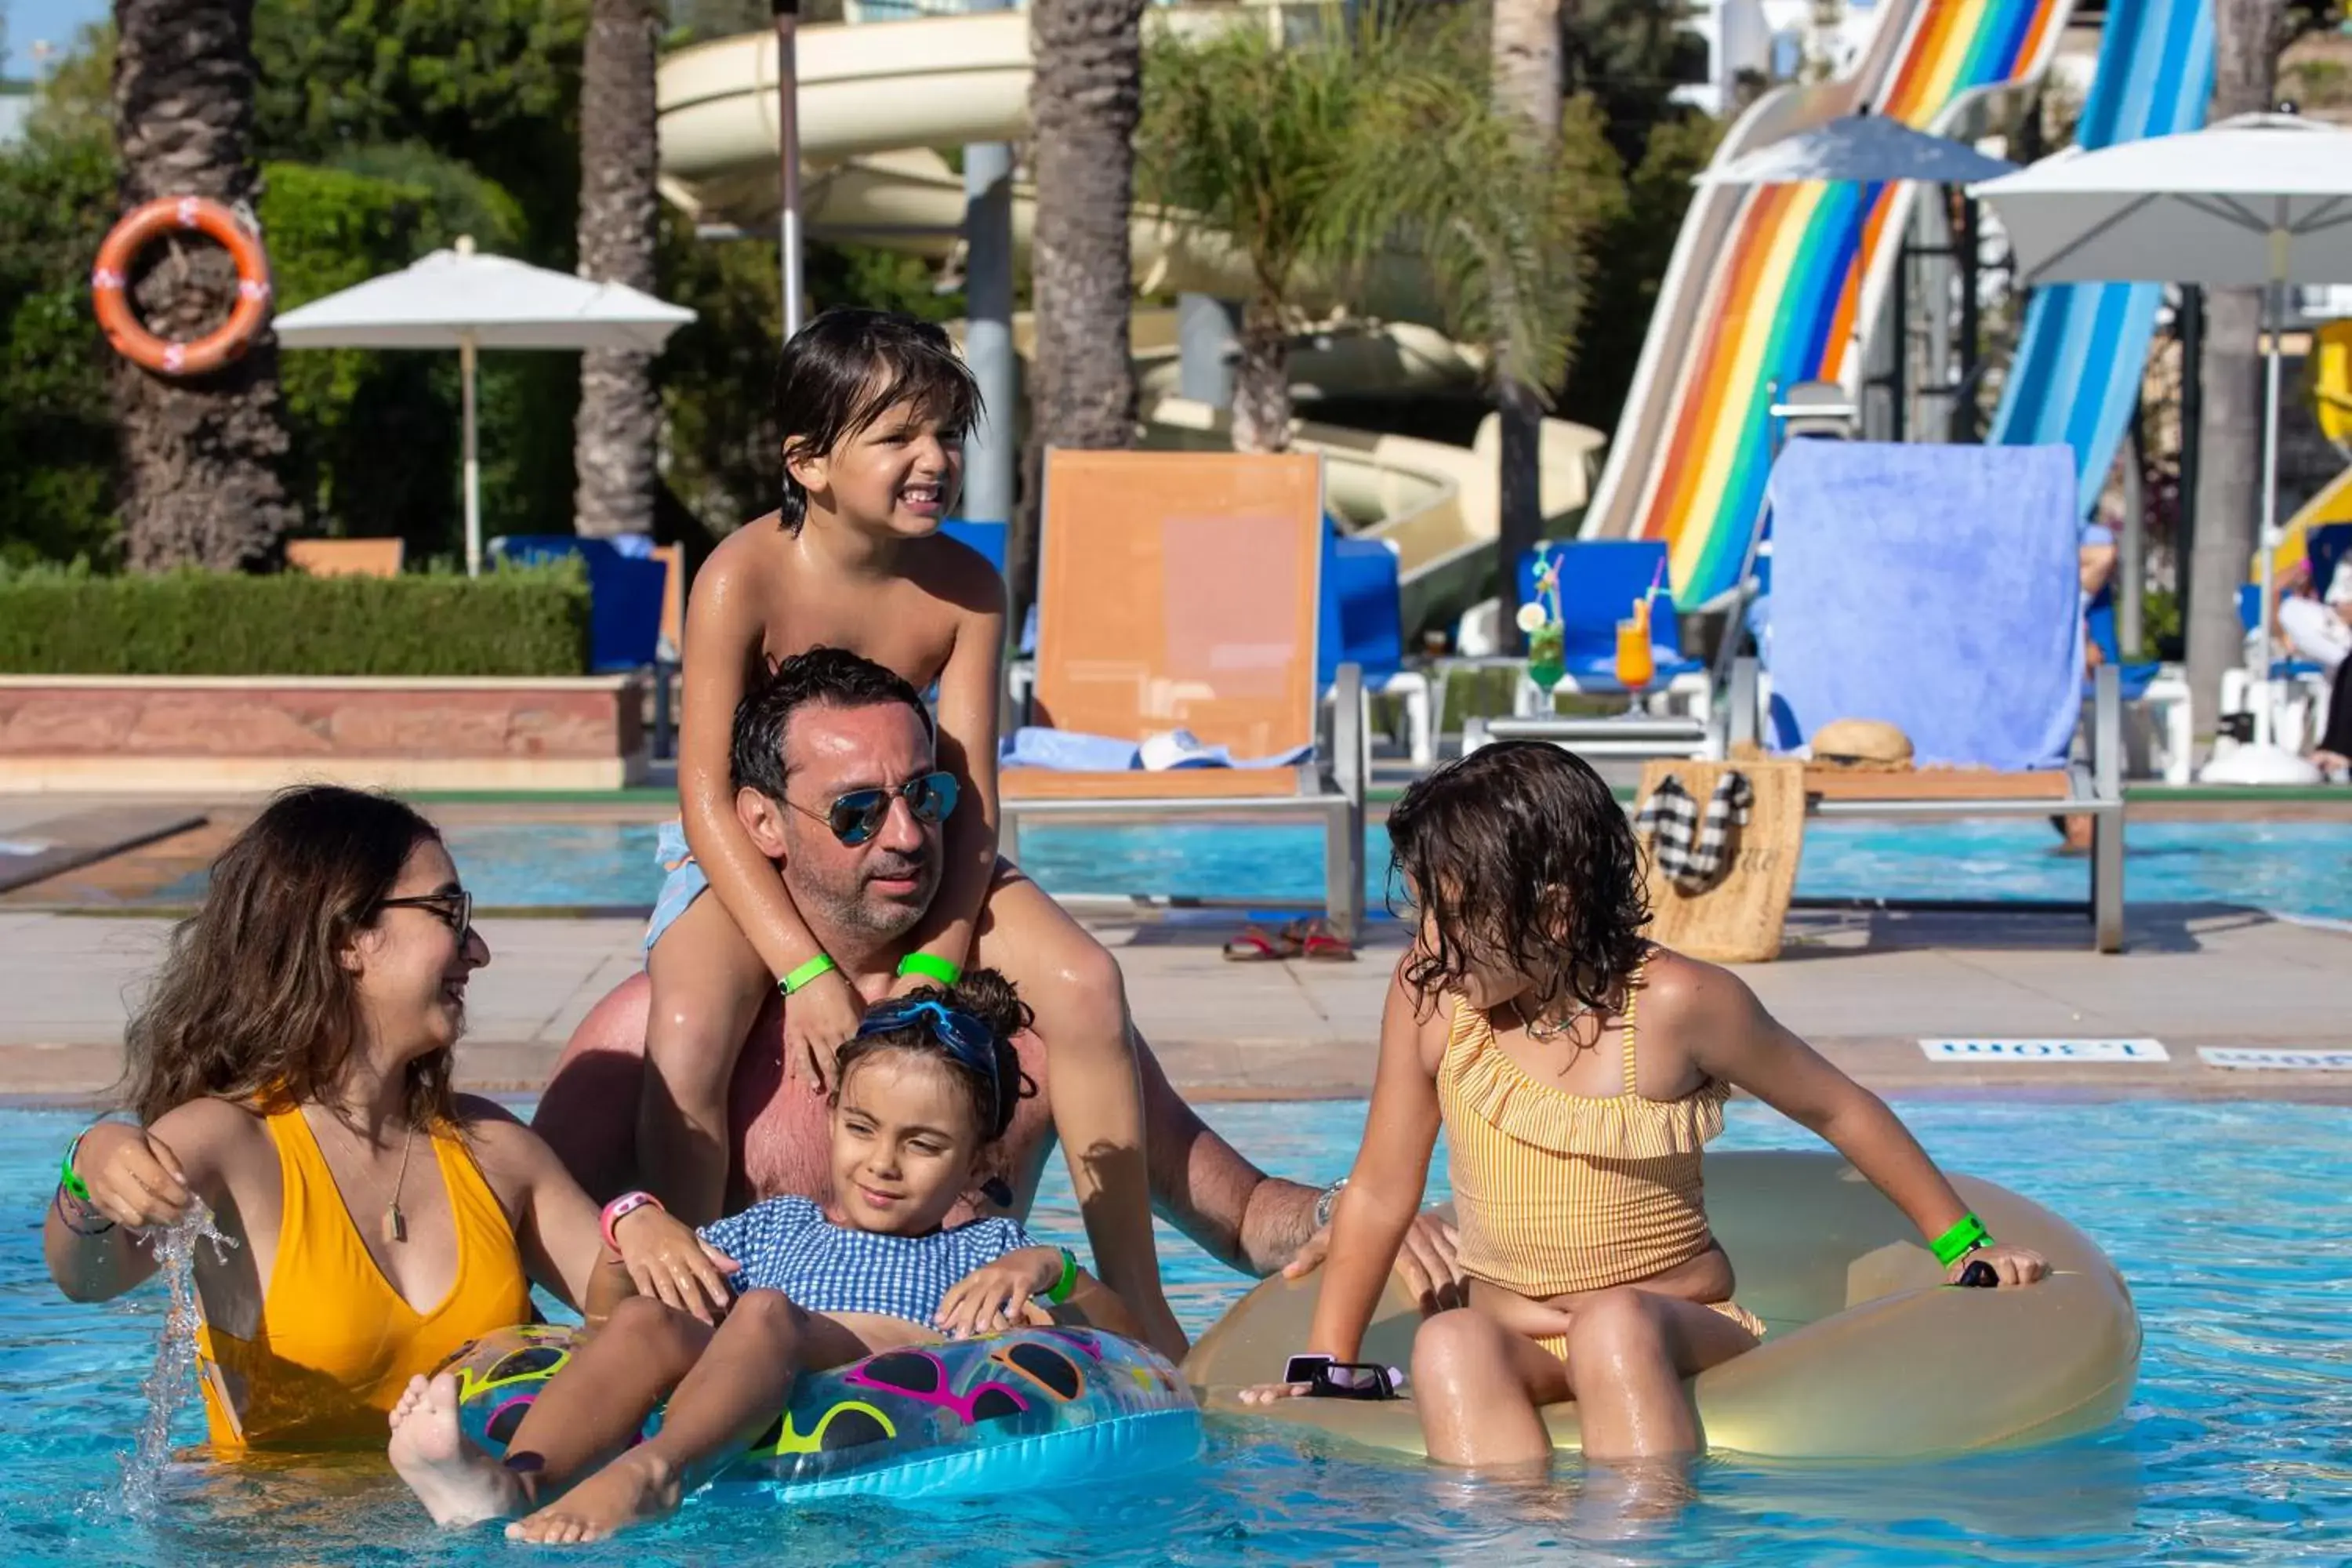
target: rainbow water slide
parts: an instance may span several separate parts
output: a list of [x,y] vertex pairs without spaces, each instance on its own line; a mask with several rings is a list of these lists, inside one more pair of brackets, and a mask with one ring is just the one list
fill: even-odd
[[[1754,187],[1701,186],[1683,226],[1624,413],[1583,529],[1585,536],[1659,538],[1670,542],[1673,588],[1679,604],[1700,605],[1734,586],[1761,507],[1769,465],[1771,389],[1813,379],[1857,386],[1914,186],[1809,184]],[[2035,80],[2054,51],[2073,0],[1890,0],[1867,56],[1853,75],[1830,83],[1788,87],[1761,100],[1737,121],[1716,155],[1717,163],[1863,108],[1935,132],[1953,129],[1979,100]]]
[[[2086,517],[2097,500],[2140,393],[2141,374],[2164,289],[2158,284],[2059,284],[2034,290],[1989,438],[1995,443],[2023,445],[2064,442],[2076,455],[2079,504]],[[2076,142],[2087,149],[2201,127],[2215,72],[2214,14],[2211,0],[2109,0],[2095,71],[2077,127]]]

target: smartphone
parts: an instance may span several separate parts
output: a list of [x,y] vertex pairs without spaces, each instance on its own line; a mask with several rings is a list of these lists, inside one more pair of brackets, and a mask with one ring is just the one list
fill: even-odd
[[1286,1364],[1285,1382],[1308,1384],[1310,1396],[1372,1400],[1394,1399],[1402,1376],[1393,1369],[1375,1363],[1338,1362],[1324,1354],[1304,1354],[1291,1356]]

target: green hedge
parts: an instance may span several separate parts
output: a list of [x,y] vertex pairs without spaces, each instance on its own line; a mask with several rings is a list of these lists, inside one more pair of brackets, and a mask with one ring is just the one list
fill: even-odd
[[541,567],[499,569],[475,581],[446,572],[388,577],[222,574],[191,571],[155,575],[103,575],[81,570],[47,568],[0,574],[0,673],[52,675],[577,676],[586,671],[590,589],[576,561]]

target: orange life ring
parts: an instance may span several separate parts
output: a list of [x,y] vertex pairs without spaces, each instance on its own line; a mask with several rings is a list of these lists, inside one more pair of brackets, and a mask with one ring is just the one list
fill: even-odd
[[[92,274],[93,302],[98,321],[115,351],[148,370],[173,376],[196,376],[216,371],[242,354],[268,320],[270,289],[267,258],[259,236],[228,206],[207,198],[182,196],[155,199],[134,208],[113,227],[101,245]],[[172,232],[192,230],[205,235],[229,250],[238,276],[237,300],[226,323],[190,343],[168,342],[149,331],[132,312],[127,288],[131,265],[142,251],[157,237]]]

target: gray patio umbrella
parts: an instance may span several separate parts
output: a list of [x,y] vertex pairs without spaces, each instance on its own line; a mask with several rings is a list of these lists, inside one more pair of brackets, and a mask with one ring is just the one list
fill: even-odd
[[1906,180],[1963,185],[2016,172],[2020,165],[1982,153],[1962,142],[1917,131],[1895,120],[1864,111],[1842,117],[1745,153],[1729,163],[1704,171],[1694,183],[1709,185],[1783,184],[1806,182],[1878,183]]
[[[2268,335],[2261,537],[2257,546],[2265,617],[2272,600],[2277,539],[2277,446],[2280,369],[2278,339],[2288,283],[2352,283],[2352,135],[2296,115],[2260,114],[2236,117],[2205,130],[2126,142],[2092,152],[2072,149],[1974,189],[1993,206],[2012,241],[2022,285],[2071,281],[2157,281],[2264,289],[2264,326]],[[2207,772],[2217,782],[2295,782],[2311,776],[2307,763],[2270,743],[2269,637],[2257,636],[2249,670],[2256,689],[2255,741]]]
[[436,251],[409,267],[311,302],[278,318],[274,326],[282,346],[292,348],[457,349],[461,357],[466,546],[468,574],[479,574],[481,547],[476,384],[478,349],[565,351],[606,348],[657,353],[675,329],[696,319],[696,312],[618,284],[600,283],[506,258],[475,253],[470,238],[460,237],[454,249]]

